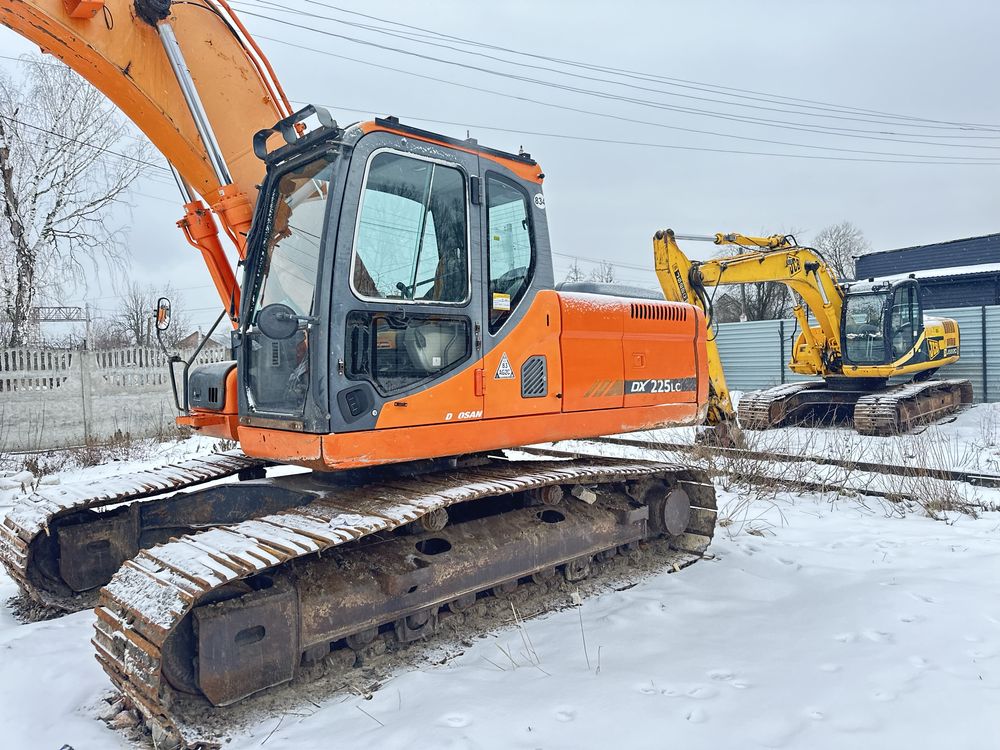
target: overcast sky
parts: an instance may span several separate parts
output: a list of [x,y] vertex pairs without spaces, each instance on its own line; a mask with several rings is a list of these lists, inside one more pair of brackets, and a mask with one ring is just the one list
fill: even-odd
[[[691,89],[633,77],[614,80],[658,90],[650,92],[518,66],[345,25],[343,21],[386,25],[300,0],[288,0],[286,12],[267,9],[261,0],[230,0],[254,34],[321,49],[361,61],[337,59],[260,38],[292,100],[328,105],[342,124],[383,113],[464,138],[466,125],[482,144],[515,151],[522,146],[541,162],[557,276],[578,256],[585,271],[603,257],[616,263],[620,280],[653,284],[650,237],[661,226],[685,233],[800,231],[799,240],[808,242],[821,227],[847,219],[859,226],[878,250],[1000,231],[996,210],[1000,161],[1000,110],[993,84],[1000,65],[1000,4],[987,2],[855,1],[826,2],[555,2],[511,0],[502,3],[321,0],[326,4],[514,50],[698,83]],[[183,291],[184,304],[204,325],[217,302],[206,270],[173,225],[182,212],[174,189],[161,180],[145,179],[137,188],[130,217],[132,268],[99,274],[79,296],[106,310],[115,308],[115,279],[173,285]],[[474,70],[471,65],[652,103],[648,106],[558,89]],[[287,25],[296,24],[463,63],[452,66]],[[838,105],[825,111],[796,109],[794,102],[727,97],[717,87],[749,97],[748,91]],[[15,55],[33,48],[10,31],[0,27],[0,51]],[[994,164],[927,164],[934,157],[997,157]],[[857,113],[856,109],[982,127],[970,129]],[[687,150],[663,146],[791,154],[813,158]],[[494,50],[493,56],[553,68],[551,63]],[[661,104],[721,112],[724,117],[662,109]],[[833,128],[861,130],[852,136],[815,133]],[[614,79],[614,75],[576,68],[575,73]],[[437,78],[439,82],[377,67],[372,64]],[[761,118],[760,125],[726,119],[733,116]],[[0,58],[0,66],[16,73],[19,63]],[[706,257],[712,246],[694,246],[691,254]],[[303,17],[293,11],[302,9],[334,20]],[[263,20],[248,13],[268,15],[288,23]],[[558,136],[602,139],[601,144]],[[921,164],[842,159],[917,161]],[[446,82],[492,90],[473,91]]]

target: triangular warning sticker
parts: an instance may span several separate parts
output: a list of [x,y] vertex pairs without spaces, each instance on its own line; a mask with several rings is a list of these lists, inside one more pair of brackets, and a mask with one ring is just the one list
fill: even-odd
[[497,379],[514,379],[515,376],[506,353],[505,351],[502,356],[494,377]]

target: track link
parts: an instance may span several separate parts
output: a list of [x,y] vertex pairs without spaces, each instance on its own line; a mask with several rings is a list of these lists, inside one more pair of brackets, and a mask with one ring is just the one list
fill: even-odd
[[[584,575],[592,559],[664,535],[680,556],[673,562],[676,570],[701,558],[715,533],[715,493],[704,472],[665,463],[594,457],[567,461],[518,461],[497,458],[484,466],[348,487],[326,485],[309,475],[275,479],[286,491],[312,494],[312,502],[252,520],[183,537],[141,552],[128,561],[101,592],[93,641],[99,662],[133,707],[141,712],[161,746],[208,747],[196,723],[186,721],[185,706],[227,705],[297,677],[306,663],[323,658],[331,649],[361,647],[388,627],[403,642],[433,631],[441,609],[467,607],[486,591],[507,590],[532,577],[545,577],[560,568],[568,580]],[[404,533],[422,526],[426,531],[415,536]]]
[[[98,586],[107,581],[123,560],[138,551],[134,541],[120,541],[118,532],[131,525],[139,505],[160,503],[163,495],[238,474],[246,475],[261,472],[266,464],[236,451],[205,455],[184,461],[111,478],[106,477],[72,484],[42,487],[18,500],[0,523],[0,561],[23,592],[45,606],[71,611],[95,606]],[[71,578],[85,570],[102,578],[93,585],[84,584],[89,590],[77,591],[61,577],[60,566]],[[128,504],[134,505],[131,512],[106,515],[94,511]],[[76,544],[67,544],[62,560],[59,553],[60,533]]]
[[785,423],[794,407],[795,397],[803,391],[824,387],[823,382],[798,382],[784,384],[766,389],[747,393],[740,399],[738,407],[738,422],[743,429],[764,430],[780,426]]
[[888,435],[906,433],[917,425],[929,422],[954,412],[973,401],[973,388],[970,380],[950,379],[907,383],[883,392],[862,397],[856,403],[854,413],[854,426],[859,433],[869,435]]

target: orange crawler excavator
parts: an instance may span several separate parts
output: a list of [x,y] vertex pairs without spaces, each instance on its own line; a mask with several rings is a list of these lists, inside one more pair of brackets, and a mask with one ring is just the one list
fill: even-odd
[[[518,585],[545,585],[556,572],[572,582],[588,575],[592,564],[651,539],[665,541],[681,565],[696,560],[710,543],[715,523],[715,495],[704,471],[624,458],[529,459],[508,449],[538,442],[703,422],[710,400],[705,318],[699,307],[613,284],[554,284],[541,167],[532,159],[411,127],[391,117],[341,126],[318,106],[292,111],[266,58],[224,0],[3,0],[0,22],[40,45],[99,88],[142,130],[169,161],[184,195],[183,233],[205,258],[232,329],[234,361],[184,368],[178,383],[181,422],[199,433],[239,441],[240,450],[85,485],[42,490],[19,502],[0,525],[0,559],[25,592],[45,604],[68,610],[97,605],[96,657],[132,707],[141,712],[162,746],[198,743],[197,729],[185,719],[185,706],[227,706],[292,679],[339,648],[363,652],[378,639],[415,640],[487,596],[507,594]],[[218,226],[239,255],[240,284],[221,241]],[[272,464],[292,464],[312,471],[267,477]],[[169,304],[162,303],[156,326],[169,325]]]

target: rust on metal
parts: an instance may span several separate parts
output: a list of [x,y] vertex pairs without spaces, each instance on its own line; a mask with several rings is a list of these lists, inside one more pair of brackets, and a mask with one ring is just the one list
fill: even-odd
[[[470,607],[483,592],[508,592],[521,581],[548,580],[557,569],[573,580],[586,575],[592,562],[664,532],[682,556],[679,567],[700,558],[712,540],[715,511],[714,492],[704,472],[664,463],[593,457],[568,461],[517,461],[501,458],[481,466],[345,487],[307,477],[275,478],[270,483],[310,495],[313,501],[222,528],[184,536],[137,554],[102,591],[94,637],[98,659],[115,685],[134,702],[150,724],[192,746],[201,739],[176,709],[179,694],[192,694],[205,704],[226,705],[289,680],[334,648],[362,647],[386,629],[402,642],[423,637],[436,629],[441,614]],[[598,495],[593,505],[571,499],[564,490],[584,484]],[[649,504],[641,498],[662,500],[660,533],[652,528]],[[419,519],[447,508],[450,521],[439,529],[440,515],[426,531]],[[678,505],[681,497],[689,498],[688,524],[674,535],[683,514]],[[544,503],[556,496],[540,489],[555,487],[568,496],[556,505]],[[243,485],[234,484],[228,492],[239,493]]]

